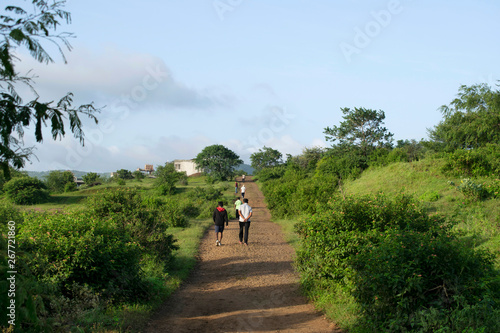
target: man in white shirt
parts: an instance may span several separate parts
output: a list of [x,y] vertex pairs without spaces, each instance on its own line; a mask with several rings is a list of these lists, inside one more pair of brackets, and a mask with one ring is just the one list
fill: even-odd
[[246,197],[245,196],[246,189],[245,185],[242,185],[240,189],[242,198]]
[[250,219],[252,215],[252,209],[248,204],[248,199],[246,198],[242,200],[244,202],[239,208],[239,225],[240,229],[239,234],[239,240],[240,244],[248,245],[248,233],[250,225]]

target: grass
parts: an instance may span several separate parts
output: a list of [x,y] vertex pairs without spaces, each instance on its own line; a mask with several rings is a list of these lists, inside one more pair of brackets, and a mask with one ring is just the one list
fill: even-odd
[[[464,233],[464,241],[468,241],[472,247],[486,248],[495,253],[500,253],[500,199],[488,199],[481,201],[471,201],[447,182],[452,181],[456,184],[460,183],[461,178],[444,175],[441,171],[444,161],[437,159],[425,159],[425,160],[409,163],[395,163],[386,167],[367,169],[358,179],[344,183],[344,191],[348,194],[373,194],[382,192],[388,195],[404,192],[413,195],[423,201],[431,214],[443,214],[456,223],[455,230]],[[482,183],[491,179],[485,177],[474,180],[475,182]],[[500,254],[495,265],[500,269]]]

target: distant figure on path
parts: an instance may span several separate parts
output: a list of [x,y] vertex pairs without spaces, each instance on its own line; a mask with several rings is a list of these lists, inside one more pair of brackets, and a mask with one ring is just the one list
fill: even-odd
[[239,241],[241,245],[244,241],[244,245],[248,245],[248,235],[250,224],[250,219],[252,215],[252,209],[248,204],[248,199],[245,198],[243,201],[244,203],[240,206],[239,211],[239,225],[240,229],[239,234]]
[[[223,237],[224,223],[225,222],[227,227],[228,225],[228,217],[227,212],[223,207],[223,203],[224,202],[220,201],[218,203],[218,207],[214,210],[213,215],[213,219],[215,226],[216,242],[216,246],[222,246],[221,242]],[[220,237],[219,239],[219,235],[220,233]]]
[[237,199],[234,204],[235,206],[236,214],[236,218],[239,219],[239,209],[242,203],[239,196],[238,198],[237,196]]
[[243,174],[242,177],[242,182],[245,182],[245,174]]
[[246,189],[245,185],[242,185],[240,189],[242,198],[246,197],[245,196]]
[[235,182],[235,194],[239,193],[238,192],[238,184],[239,183]]

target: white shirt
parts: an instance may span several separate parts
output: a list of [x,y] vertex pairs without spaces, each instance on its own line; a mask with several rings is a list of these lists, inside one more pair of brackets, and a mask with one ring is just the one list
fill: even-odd
[[241,193],[245,193],[246,189],[247,188],[243,185],[240,190],[241,190]]
[[[244,218],[247,218],[250,214],[252,212],[252,208],[247,204],[249,203],[243,203],[239,208],[239,213],[240,215],[239,220],[240,222],[244,222]],[[250,222],[250,220],[247,221]]]

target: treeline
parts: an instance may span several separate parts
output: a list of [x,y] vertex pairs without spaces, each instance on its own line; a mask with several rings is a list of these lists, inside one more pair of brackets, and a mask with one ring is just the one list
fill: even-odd
[[[383,125],[385,112],[361,108],[343,108],[344,120],[337,126],[325,128],[324,135],[333,145],[328,148],[306,148],[300,156],[287,156],[284,162],[279,151],[266,147],[253,154],[251,158],[273,217],[299,220],[295,227],[300,240],[296,263],[305,292],[312,298],[330,304],[341,325],[353,331],[416,332],[496,332],[500,330],[500,274],[495,264],[499,256],[484,249],[474,249],[455,228],[454,216],[430,215],[421,202],[407,194],[389,198],[382,194],[367,196],[345,195],[344,182],[358,178],[365,170],[388,165],[395,162],[411,162],[426,159],[438,159],[442,161],[442,174],[462,178],[457,188],[464,196],[464,204],[487,200],[497,200],[500,196],[500,92],[485,85],[462,86],[457,97],[449,106],[442,106],[443,120],[429,132],[429,140],[403,140],[393,144],[392,135]],[[348,320],[342,321],[342,316],[348,316]]]

